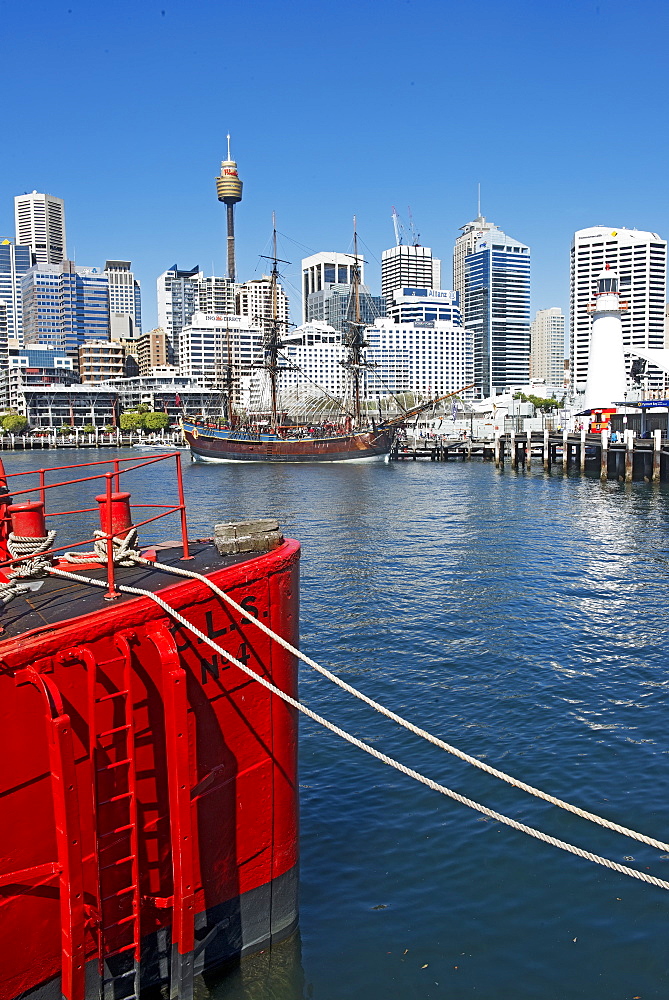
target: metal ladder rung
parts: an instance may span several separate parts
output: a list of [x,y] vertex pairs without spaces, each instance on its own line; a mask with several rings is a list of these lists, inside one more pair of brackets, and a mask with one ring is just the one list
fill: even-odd
[[112,735],[118,733],[127,731],[131,728],[129,724],[107,730],[97,734],[97,739],[99,740],[106,736]]
[[104,767],[96,769],[98,773],[102,773],[102,772],[117,768],[121,766],[130,764],[130,759],[123,759],[123,760],[106,765]]
[[133,792],[124,792],[110,798],[106,800],[101,800],[97,805],[101,806],[107,805],[115,802],[120,801],[126,798],[130,798],[133,796]]
[[110,923],[105,923],[104,927],[106,931],[107,930],[126,924],[131,921],[135,921],[135,915],[134,913],[121,919]]
[[129,692],[126,688],[125,690],[121,690],[104,695],[97,699],[95,699],[95,704],[99,704],[101,703],[118,697],[127,695]]
[[100,871],[104,871],[109,870],[116,867],[128,862],[136,860],[134,855],[130,855],[104,866],[100,866]]
[[134,886],[130,886],[102,898],[102,902],[106,902],[110,900],[115,899],[121,896],[129,893],[134,891]]
[[136,970],[133,969],[115,976],[107,978],[103,978],[101,981],[103,985],[105,985],[116,982],[121,979],[128,978],[136,975]]
[[[105,955],[105,958],[110,958],[115,957],[119,954],[135,949],[136,945],[133,943],[122,947],[121,949],[116,949],[108,955]],[[121,978],[120,975],[112,978],[115,979]],[[113,980],[107,980],[109,982]]]
[[107,838],[129,830],[133,829],[133,824],[127,824],[111,830],[106,831],[102,834],[98,834],[98,841],[104,838]]

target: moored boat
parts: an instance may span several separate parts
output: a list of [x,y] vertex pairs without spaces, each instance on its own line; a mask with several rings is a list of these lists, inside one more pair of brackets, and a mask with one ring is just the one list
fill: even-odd
[[[299,544],[281,537],[275,524],[224,526],[217,540],[188,540],[179,454],[76,465],[65,483],[61,469],[2,476],[0,492],[0,597],[3,605],[0,640],[0,759],[2,763],[0,836],[0,997],[81,1000],[93,996],[132,998],[145,988],[168,985],[171,998],[190,999],[195,975],[288,936],[297,926],[297,728],[294,710],[240,669],[246,666],[295,698],[297,683],[295,657],[270,641],[251,622],[256,617],[295,645],[297,638]],[[174,502],[135,504],[125,486],[137,470],[166,459],[176,463]],[[49,529],[100,507],[100,530],[65,553]],[[182,539],[147,548],[137,546],[136,532],[161,515],[179,516]],[[73,489],[83,498],[80,511],[63,510]],[[225,656],[212,652],[202,637],[214,639]],[[233,606],[218,597],[212,584],[234,600]],[[78,548],[94,541],[93,553]]]

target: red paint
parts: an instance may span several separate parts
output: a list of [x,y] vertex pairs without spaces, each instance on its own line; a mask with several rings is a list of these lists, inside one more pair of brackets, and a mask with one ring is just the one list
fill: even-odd
[[[180,955],[192,951],[196,914],[270,882],[293,868],[297,860],[297,722],[294,710],[201,643],[146,597],[106,604],[100,590],[97,611],[0,641],[0,1000],[10,1000],[60,974],[65,1000],[84,1000],[84,964],[129,952],[139,959],[142,939],[171,924]],[[299,544],[288,540],[273,552],[210,572],[210,579],[250,610],[246,618],[224,604],[202,582],[188,580],[160,589],[160,596],[218,644],[295,698],[297,694],[296,661],[251,624],[254,615],[292,642],[297,644]],[[23,518],[39,516],[31,508]]]
[[46,534],[44,503],[40,501],[9,505],[8,512],[11,518],[13,534],[19,537],[34,538],[43,538]]
[[130,507],[130,500],[131,494],[127,492],[112,492],[108,503],[106,494],[98,495],[94,498],[100,506],[99,511],[101,530],[122,539],[126,537],[133,523]]

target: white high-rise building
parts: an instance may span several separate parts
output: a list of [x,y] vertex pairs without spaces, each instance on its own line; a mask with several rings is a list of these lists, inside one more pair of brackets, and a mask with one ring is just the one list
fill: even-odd
[[237,299],[237,313],[241,316],[245,316],[255,325],[269,332],[273,321],[275,304],[276,306],[276,319],[280,335],[286,334],[288,326],[288,300],[284,290],[279,283],[276,287],[276,305],[273,301],[272,280],[268,275],[261,278],[248,281],[238,286]]
[[392,294],[395,290],[408,287],[431,289],[441,289],[441,261],[433,256],[430,248],[421,246],[412,246],[400,244],[382,252],[381,273],[381,291],[389,309],[392,304]]
[[[303,323],[311,322],[314,318],[320,318],[313,315],[312,303],[317,300],[310,298],[318,293],[326,293],[334,286],[351,286],[353,279],[353,271],[355,264],[355,258],[352,254],[342,253],[332,251],[314,254],[302,260]],[[364,261],[358,256],[359,276],[360,285],[364,284]]]
[[538,310],[530,326],[531,349],[530,354],[530,378],[545,381],[548,386],[562,388],[564,380],[564,359],[565,351],[564,344],[565,318],[560,308],[553,307],[548,309]]
[[157,280],[158,326],[164,330],[167,336],[167,356],[168,364],[177,365],[179,360],[179,338],[181,331],[190,321],[199,306],[199,281],[205,277],[197,265],[189,271],[178,269],[176,265],[161,274]]
[[483,235],[497,228],[494,224],[486,222],[485,218],[479,214],[478,218],[460,228],[462,236],[457,238],[454,249],[453,258],[453,290],[459,293],[459,299],[464,321],[465,281],[465,260],[467,256],[475,252],[477,241]]
[[234,396],[237,403],[242,401],[243,383],[239,381],[240,377],[251,373],[252,365],[263,360],[263,333],[259,326],[245,317],[234,314],[207,314],[195,312],[188,324],[181,330],[179,364],[181,375],[197,379],[210,388],[219,388],[225,383],[229,367],[235,380]]
[[[575,232],[571,249],[570,318],[572,383],[576,392],[584,391],[587,380],[592,318],[588,308],[593,302],[598,278],[607,264],[618,273],[622,313],[623,344],[625,348],[660,349],[665,348],[665,324],[667,241],[652,232],[596,226]],[[663,390],[664,374],[654,366],[648,365],[648,387],[652,390]]]
[[49,264],[59,264],[67,258],[64,203],[63,199],[34,191],[32,193],[15,196],[15,211],[16,241],[17,245],[29,246],[32,250],[38,265]]
[[130,269],[131,265],[130,261],[108,260],[105,265],[105,273],[108,278],[111,339],[115,341],[126,340],[134,340],[141,335],[141,301],[140,284]]
[[[364,332],[369,345],[366,351],[366,360],[369,365],[366,374],[368,392],[374,396],[411,392],[427,397],[435,397],[470,386],[473,381],[473,347],[471,334],[459,323],[435,320],[396,323],[389,319],[382,319]],[[470,399],[473,393],[470,389],[464,395]]]
[[215,276],[203,277],[198,280],[198,312],[209,314],[234,314],[236,310],[236,295],[239,285],[225,277]]

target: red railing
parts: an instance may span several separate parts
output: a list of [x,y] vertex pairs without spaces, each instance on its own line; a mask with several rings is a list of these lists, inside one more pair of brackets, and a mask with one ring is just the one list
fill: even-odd
[[[128,526],[121,532],[113,533],[112,512],[112,497],[120,491],[121,478],[127,474],[160,462],[174,460],[178,502],[173,504],[141,503],[127,504],[130,510],[157,510],[161,512],[130,524],[129,528],[139,528],[172,514],[179,513],[181,533],[182,560],[190,560],[187,523],[180,452],[172,452],[144,458],[140,462],[133,458],[117,458],[6,474],[0,459],[0,484],[7,487],[7,496],[0,495],[0,569],[6,569],[30,558],[30,554],[12,559],[7,547],[7,539],[12,527],[12,519],[8,512],[9,497],[14,505],[20,497],[26,502],[38,495],[43,506],[46,519],[100,511],[101,527],[103,534],[50,549],[51,554],[91,544],[103,537],[107,543],[107,599],[112,600],[119,596],[115,583],[113,539],[125,536]],[[103,496],[97,506],[58,511],[47,511],[47,495],[55,489],[93,482],[104,483]],[[47,481],[48,473],[107,466],[107,471],[51,483]],[[16,490],[11,482],[27,476],[38,476],[38,483]]]

